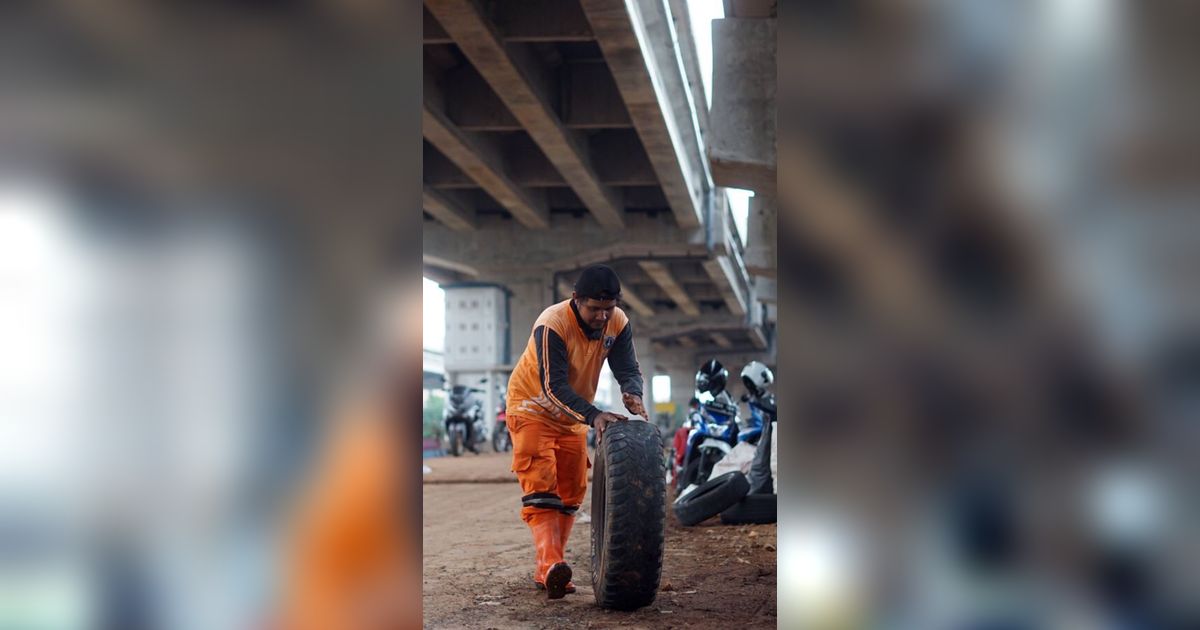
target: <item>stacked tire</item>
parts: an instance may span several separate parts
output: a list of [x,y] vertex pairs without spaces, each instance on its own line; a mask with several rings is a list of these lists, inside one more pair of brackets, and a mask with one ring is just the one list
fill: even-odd
[[749,482],[745,475],[738,470],[711,479],[678,498],[673,505],[673,510],[680,523],[686,526],[696,525],[734,506],[749,492],[750,487]]
[[764,456],[769,453],[773,427],[768,426],[760,440],[750,478],[738,470],[711,479],[676,499],[672,509],[680,523],[686,526],[696,525],[718,515],[723,524],[764,524],[777,522],[777,497],[773,490],[771,474]]
[[720,513],[720,519],[723,524],[760,524],[775,523],[777,519],[777,494],[747,494],[734,504]]

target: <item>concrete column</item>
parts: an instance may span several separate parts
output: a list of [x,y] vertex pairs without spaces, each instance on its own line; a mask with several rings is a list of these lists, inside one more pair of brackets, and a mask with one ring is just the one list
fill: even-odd
[[754,275],[775,278],[777,265],[776,241],[777,237],[777,202],[770,194],[759,193],[750,199],[747,223],[747,238],[744,256],[744,262],[748,272]]
[[713,180],[717,185],[765,192],[774,190],[776,179],[776,144],[775,139],[776,95],[776,19],[724,18],[712,22],[713,78],[712,103],[710,118],[709,150]]
[[654,420],[655,415],[654,408],[655,400],[653,394],[653,386],[652,382],[656,368],[656,359],[649,337],[635,337],[634,342],[636,355],[644,378],[643,389],[644,395],[643,399],[649,416],[648,420]]
[[505,286],[511,293],[509,297],[509,330],[510,350],[509,363],[515,363],[526,347],[535,321],[542,311],[553,303],[552,274],[518,277],[490,277],[485,280]]
[[673,421],[677,423],[682,420],[686,412],[688,401],[694,396],[695,386],[695,373],[697,366],[691,365],[689,361],[690,356],[682,355],[680,356],[671,356],[660,359],[659,370],[670,377],[671,394],[670,401],[676,405],[677,410]]

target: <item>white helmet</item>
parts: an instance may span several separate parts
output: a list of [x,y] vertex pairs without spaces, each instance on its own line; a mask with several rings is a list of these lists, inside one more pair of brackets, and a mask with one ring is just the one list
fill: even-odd
[[756,395],[761,395],[773,383],[774,379],[772,371],[762,363],[758,361],[753,361],[744,366],[741,372],[741,379],[749,392]]

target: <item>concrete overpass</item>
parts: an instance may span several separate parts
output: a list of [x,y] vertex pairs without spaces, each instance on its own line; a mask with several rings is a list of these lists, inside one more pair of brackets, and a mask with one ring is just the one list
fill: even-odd
[[[774,258],[773,163],[768,178],[739,162],[738,154],[712,153],[711,137],[730,134],[712,129],[685,1],[551,0],[537,2],[450,0],[424,1],[424,274],[440,282],[468,280],[502,285],[510,291],[510,342],[515,354],[523,347],[534,319],[544,306],[568,296],[577,272],[598,261],[614,266],[624,281],[624,306],[633,321],[644,372],[672,374],[674,402],[687,401],[696,365],[709,356],[723,357],[733,370],[752,357],[774,363]],[[735,226],[722,185],[754,189],[760,193],[753,203],[745,246]],[[723,101],[714,93],[714,100],[743,113],[730,119],[774,122],[745,102]],[[757,56],[743,60],[774,82],[774,60]]]

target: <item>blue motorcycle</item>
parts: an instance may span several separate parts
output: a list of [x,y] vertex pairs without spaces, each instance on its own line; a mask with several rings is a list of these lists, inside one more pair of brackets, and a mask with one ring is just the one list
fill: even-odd
[[714,465],[727,454],[740,442],[753,442],[762,431],[761,418],[752,417],[745,431],[739,426],[738,409],[725,388],[728,378],[728,370],[718,361],[714,359],[704,364],[696,374],[696,390],[702,395],[711,395],[711,400],[701,403],[700,407],[688,420],[691,427],[688,437],[686,450],[676,488],[677,492],[681,492],[691,484],[701,484],[708,480]]
[[739,430],[736,407],[729,398],[727,392],[720,392],[717,397],[708,402],[702,403],[700,409],[692,415],[689,421],[691,428],[688,435],[686,450],[676,489],[680,492],[691,484],[703,484],[710,476],[713,466],[731,450],[738,442]]
[[762,433],[764,424],[776,421],[776,405],[774,395],[764,391],[760,393],[752,393],[744,394],[741,398],[742,402],[746,402],[750,410],[750,417],[745,429],[740,432],[738,436],[739,441],[757,445]]

